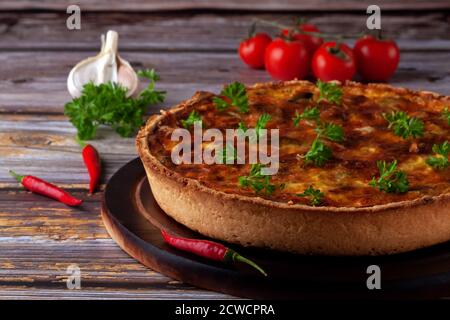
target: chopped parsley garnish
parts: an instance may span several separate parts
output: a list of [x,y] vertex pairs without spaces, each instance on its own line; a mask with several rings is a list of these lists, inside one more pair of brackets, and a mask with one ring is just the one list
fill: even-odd
[[237,160],[238,156],[237,155],[237,149],[230,145],[226,145],[224,149],[223,150],[221,155],[219,154],[218,162],[223,164],[227,164],[229,163],[234,164],[235,160]]
[[327,82],[322,82],[321,80],[317,80],[316,86],[317,86],[320,92],[318,102],[325,100],[329,102],[329,103],[333,103],[337,105],[340,105],[342,101],[342,90],[340,86],[335,83]]
[[244,122],[240,122],[238,125],[238,129],[242,130],[244,133],[246,132],[248,128],[247,127],[245,123]]
[[316,138],[313,142],[310,149],[304,156],[305,162],[308,163],[312,163],[317,166],[323,166],[325,162],[332,158],[332,152],[330,148],[325,145],[320,139],[321,138],[317,137]]
[[318,107],[313,107],[311,108],[306,108],[300,115],[297,110],[293,119],[293,121],[295,126],[298,126],[300,121],[303,120],[311,120],[318,121],[320,116],[320,111]]
[[397,169],[397,160],[395,160],[390,163],[383,161],[377,161],[377,166],[380,172],[380,176],[377,180],[374,176],[369,183],[370,186],[377,188],[381,191],[389,193],[403,193],[407,192],[409,187],[409,182],[406,173]]
[[[261,134],[261,130],[266,128],[267,123],[271,120],[271,116],[269,114],[265,113],[264,112],[258,119],[254,128],[256,136],[256,139],[260,139],[259,138]],[[247,125],[243,122],[240,122],[238,125],[238,130],[241,130],[245,133],[248,129]],[[254,140],[255,136],[252,136],[253,140]]]
[[144,70],[138,70],[137,73],[138,76],[148,79],[150,82],[146,88],[141,92],[138,99],[142,99],[141,104],[148,105],[159,103],[164,101],[166,91],[158,91],[154,89],[156,81],[160,80],[159,76],[154,69],[146,69]]
[[260,137],[260,135],[261,129],[265,129],[265,128],[267,124],[271,119],[271,117],[269,114],[265,113],[258,118],[258,119],[255,126],[255,131],[258,138]]
[[245,86],[239,82],[234,82],[223,89],[220,94],[226,97],[232,101],[229,103],[223,99],[219,97],[213,97],[213,101],[215,105],[218,110],[224,110],[229,107],[233,106],[237,107],[240,112],[245,113],[249,111],[248,99]]
[[297,194],[297,196],[302,197],[307,197],[310,199],[310,203],[312,206],[316,206],[321,204],[323,199],[324,193],[323,193],[318,189],[314,189],[312,185],[310,185],[303,193],[299,194]]
[[406,112],[400,111],[394,111],[389,114],[384,115],[385,119],[390,123],[388,127],[393,129],[395,135],[399,136],[405,139],[411,136],[415,138],[419,136],[423,136],[424,126],[423,121],[414,117],[409,117]]
[[344,133],[343,128],[339,125],[332,123],[323,123],[325,124],[320,124],[315,130],[319,135],[320,136],[324,136],[330,140],[333,141],[338,142],[342,142],[344,138]]
[[443,111],[442,110],[442,115],[447,121],[448,125],[450,125],[450,110],[449,112],[448,107],[445,107]]
[[448,155],[450,152],[450,144],[446,140],[445,142],[439,145],[440,144],[435,144],[433,145],[432,150],[436,155],[437,156],[429,156],[426,161],[427,164],[434,168],[439,169],[443,169],[447,168],[450,164],[448,160]]
[[296,113],[293,119],[294,125],[298,126],[299,122],[304,119],[313,120],[316,122],[316,128],[314,129],[317,133],[317,137],[313,142],[310,149],[303,157],[306,163],[312,162],[317,166],[321,166],[332,157],[332,152],[330,148],[325,145],[321,139],[322,136],[332,141],[338,142],[342,142],[344,138],[344,133],[343,128],[339,125],[331,123],[323,123],[320,119],[320,111],[317,106],[310,108],[306,108],[302,114]]
[[193,110],[185,120],[181,120],[181,122],[184,128],[188,128],[191,126],[193,126],[195,122],[202,122],[202,118],[199,113],[195,110]]
[[163,102],[165,97],[165,92],[155,90],[154,86],[159,77],[154,70],[146,70],[138,72],[138,74],[151,80],[149,85],[141,92],[137,98],[127,97],[127,88],[123,87],[119,84],[110,82],[97,85],[91,82],[84,85],[82,95],[65,104],[64,109],[64,113],[77,130],[77,138],[81,140],[89,140],[95,137],[97,129],[100,125],[104,125],[111,126],[121,137],[130,137],[143,123],[143,118],[146,110],[149,105]]
[[221,111],[227,109],[229,106],[228,102],[224,100],[223,99],[218,97],[214,97],[213,100],[214,103],[217,109]]
[[272,194],[276,189],[275,185],[270,183],[271,175],[261,175],[262,164],[253,164],[251,167],[250,174],[247,176],[240,176],[238,180],[240,186],[245,187],[249,187],[253,189],[257,194],[261,193],[263,191],[268,195]]

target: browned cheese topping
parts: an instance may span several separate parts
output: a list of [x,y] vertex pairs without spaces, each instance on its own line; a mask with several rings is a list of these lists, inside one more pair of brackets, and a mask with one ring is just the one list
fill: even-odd
[[[309,204],[308,198],[296,196],[312,185],[324,194],[322,205],[336,207],[366,207],[448,193],[450,189],[450,169],[436,169],[427,164],[426,160],[432,153],[433,144],[441,144],[450,139],[450,127],[442,113],[450,98],[435,98],[430,94],[421,94],[401,89],[393,89],[387,86],[368,86],[352,83],[342,86],[342,102],[338,104],[319,99],[319,90],[314,84],[306,82],[291,82],[285,84],[261,86],[247,88],[249,112],[243,113],[233,106],[219,111],[212,100],[215,95],[208,94],[196,104],[165,118],[148,140],[150,150],[163,165],[184,177],[198,180],[202,184],[210,188],[227,193],[261,197],[275,201],[297,204]],[[171,150],[178,142],[170,140],[173,129],[182,127],[182,121],[195,109],[201,117],[204,129],[217,128],[225,133],[225,129],[235,129],[242,121],[249,128],[255,127],[258,118],[265,113],[271,116],[266,129],[278,128],[280,132],[280,165],[278,173],[271,177],[271,183],[277,187],[272,194],[256,193],[253,189],[239,186],[238,178],[249,174],[250,165],[204,164],[173,164],[171,160]],[[305,108],[319,107],[321,121],[340,125],[344,132],[344,140],[338,143],[324,138],[323,143],[332,150],[332,158],[321,166],[305,163],[303,156],[307,153],[317,135],[315,122],[310,120],[300,120],[296,127],[292,119],[305,110]],[[409,183],[409,191],[402,193],[388,193],[368,185],[372,178],[380,175],[376,164],[377,160],[392,161],[397,159],[398,169],[406,173]],[[395,135],[384,115],[395,111],[405,111],[409,116],[422,120],[424,125],[422,136],[405,138]]]

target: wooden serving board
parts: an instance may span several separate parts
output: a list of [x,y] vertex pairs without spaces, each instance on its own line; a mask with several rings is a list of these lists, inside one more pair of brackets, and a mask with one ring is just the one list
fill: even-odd
[[[211,261],[172,248],[163,242],[160,232],[161,227],[177,235],[193,238],[206,238],[180,224],[164,213],[153,197],[140,159],[135,159],[124,166],[111,178],[105,190],[102,208],[102,218],[108,232],[124,251],[148,267],[175,279],[203,288],[247,298],[291,299],[302,298],[427,298],[450,297],[450,243],[443,244],[409,253],[378,257],[337,257],[303,256],[267,250],[228,245],[243,255],[255,261],[266,270],[269,276],[265,277],[244,265],[233,266]],[[366,268],[371,265],[378,265],[381,270],[381,290],[369,290],[366,283],[369,276]]]

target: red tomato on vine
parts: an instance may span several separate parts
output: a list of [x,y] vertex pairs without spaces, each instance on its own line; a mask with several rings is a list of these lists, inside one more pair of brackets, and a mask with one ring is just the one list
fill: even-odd
[[267,71],[274,79],[281,80],[304,79],[308,73],[310,58],[307,50],[303,42],[296,40],[292,40],[277,38],[267,47],[265,54],[265,66]]
[[264,57],[265,51],[267,47],[272,41],[271,37],[265,33],[258,33],[253,35],[245,40],[241,42],[238,50],[241,60],[249,66],[256,69],[264,68]]
[[356,71],[356,65],[352,49],[345,44],[342,43],[338,44],[334,41],[323,43],[323,45],[315,52],[311,63],[314,76],[323,81],[327,81],[338,80],[342,82],[352,79]]
[[[312,35],[301,33],[303,31],[306,32],[320,32],[318,28],[315,25],[307,23],[301,23],[297,25],[300,33],[296,33],[295,30],[292,33],[292,37],[293,39],[302,41],[310,55],[312,57],[315,52],[323,43],[323,39],[319,37],[316,37]],[[282,36],[289,36],[289,30],[287,29],[282,29]]]
[[361,38],[356,42],[353,50],[356,62],[358,72],[365,81],[386,81],[390,79],[395,72],[398,66],[400,58],[400,52],[398,47],[394,41],[390,40],[379,39],[369,35],[368,35]]

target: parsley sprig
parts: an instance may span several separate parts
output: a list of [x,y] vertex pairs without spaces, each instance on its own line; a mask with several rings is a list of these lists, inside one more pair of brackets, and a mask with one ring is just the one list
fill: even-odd
[[296,195],[300,197],[305,197],[309,198],[310,202],[311,205],[314,206],[320,205],[322,203],[324,195],[319,189],[314,189],[312,185],[310,185],[303,193],[299,194]]
[[321,138],[323,136],[332,141],[338,142],[342,142],[344,138],[344,134],[343,129],[341,126],[331,123],[319,123],[315,130],[317,135],[310,148],[306,154],[304,155],[305,163],[312,163],[316,166],[323,166],[325,162],[332,158],[332,151],[329,147],[325,145]]
[[218,154],[218,162],[222,164],[234,164],[235,160],[238,160],[237,149],[235,148],[231,145],[226,145],[223,149],[221,154]]
[[218,110],[224,110],[231,106],[237,107],[240,112],[245,113],[249,112],[248,99],[245,86],[239,82],[235,82],[230,84],[223,89],[220,94],[226,97],[231,100],[231,103],[219,97],[214,97],[213,102]]
[[[271,114],[263,113],[258,119],[255,125],[254,131],[255,129],[256,139],[258,139],[261,135],[261,130],[266,128],[267,123],[271,120],[272,117],[269,115]],[[248,129],[247,125],[243,122],[240,122],[238,125],[238,129],[245,133]]]
[[406,173],[397,169],[397,159],[388,164],[386,161],[377,161],[377,166],[380,172],[380,176],[377,180],[374,176],[369,183],[370,186],[375,187],[382,191],[389,193],[404,193],[408,191],[409,187],[409,182]]
[[149,105],[163,102],[165,97],[165,92],[161,91],[155,90],[155,84],[159,77],[154,70],[145,70],[137,73],[141,76],[150,80],[149,85],[141,92],[137,98],[127,97],[127,89],[118,84],[109,82],[97,85],[91,82],[84,85],[82,95],[65,104],[64,109],[65,114],[77,130],[77,138],[81,140],[89,140],[95,137],[97,129],[100,125],[104,125],[111,126],[121,137],[130,137],[143,123],[144,113]]
[[337,105],[340,105],[342,101],[342,90],[340,86],[335,83],[329,82],[322,82],[321,80],[317,80],[316,86],[318,87],[320,93],[319,97],[318,102],[325,100],[329,102],[329,103],[333,103]]
[[338,142],[342,142],[344,138],[344,132],[342,126],[332,123],[324,123],[318,125],[315,130],[318,134],[320,136],[324,136],[330,140],[333,141]]
[[330,148],[325,145],[321,140],[319,136],[313,141],[313,142],[309,150],[304,156],[305,162],[306,164],[311,163],[312,163],[316,166],[323,166],[326,161],[330,160],[332,156],[332,152]]
[[300,121],[303,120],[308,120],[319,121],[320,113],[320,111],[318,107],[314,107],[310,108],[306,108],[300,115],[297,110],[293,119],[294,126],[298,126]]
[[244,133],[246,132],[248,128],[246,124],[244,122],[240,122],[238,125],[238,129],[242,130]]
[[276,189],[275,185],[270,183],[271,177],[270,175],[262,175],[261,173],[262,165],[258,163],[251,166],[250,174],[247,176],[239,176],[238,182],[241,187],[249,187],[253,189],[257,194],[261,193],[263,191],[268,195],[272,194]]
[[317,166],[321,166],[332,157],[332,152],[330,148],[325,145],[321,138],[324,137],[332,141],[338,142],[342,142],[344,138],[344,133],[343,128],[339,125],[331,123],[323,122],[320,119],[320,111],[318,107],[314,107],[312,108],[306,108],[302,114],[295,113],[297,114],[293,119],[294,125],[297,126],[300,120],[306,119],[316,121],[316,126],[315,131],[317,135],[308,152],[302,157],[305,159],[305,163],[312,163]]
[[392,128],[395,135],[399,136],[405,139],[411,136],[415,138],[419,136],[423,136],[424,126],[423,121],[414,117],[410,117],[406,112],[400,111],[393,111],[388,114],[384,114],[385,119],[389,122],[388,128]]
[[184,128],[189,128],[189,127],[194,125],[196,121],[197,122],[202,122],[202,118],[199,113],[195,110],[193,110],[188,116],[186,119],[181,120],[181,123]]
[[159,76],[154,69],[146,69],[142,70],[138,70],[137,75],[150,81],[146,88],[140,93],[139,97],[142,101],[140,102],[145,106],[158,103],[163,102],[165,97],[165,91],[159,91],[155,90],[155,85],[156,81],[160,80],[160,76]]
[[255,128],[256,136],[259,138],[261,134],[261,130],[266,128],[267,123],[271,120],[271,116],[269,114],[265,113],[263,113],[258,119],[256,123]]
[[426,161],[427,164],[434,168],[439,169],[443,169],[447,168],[450,164],[449,159],[448,161],[448,156],[450,152],[450,144],[447,140],[445,142],[439,145],[440,144],[434,144],[432,148],[432,151],[437,155],[433,156],[429,156]]
[[344,132],[341,126],[336,124],[323,122],[320,119],[320,113],[319,108],[316,107],[307,109],[301,114],[296,113],[296,117],[293,120],[296,127],[301,119],[308,119],[316,121],[316,128],[314,129],[317,135],[310,148],[307,153],[303,156],[306,164],[311,163],[317,166],[323,166],[325,162],[331,159],[332,155],[332,150],[322,142],[322,136],[332,141],[341,142],[344,140]]
[[442,114],[443,118],[447,120],[447,124],[450,125],[450,110],[449,112],[448,107],[445,107],[443,111],[442,110]]

